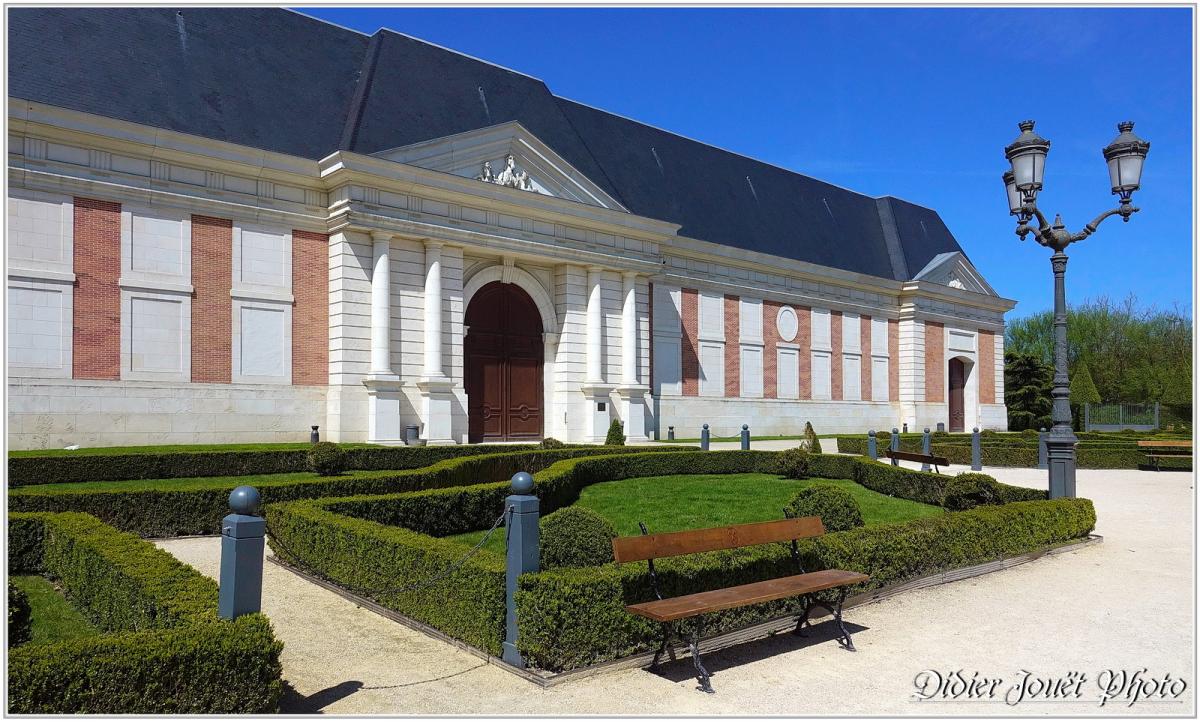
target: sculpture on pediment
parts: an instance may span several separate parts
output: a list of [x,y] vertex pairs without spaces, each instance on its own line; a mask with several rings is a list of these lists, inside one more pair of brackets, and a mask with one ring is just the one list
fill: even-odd
[[952,288],[963,289],[965,290],[965,286],[956,276],[952,276],[950,280],[947,285]]
[[531,180],[526,171],[517,169],[514,155],[510,153],[505,156],[505,167],[497,174],[493,173],[490,162],[483,162],[480,174],[475,178],[481,181],[494,183],[508,187],[531,191],[535,190]]

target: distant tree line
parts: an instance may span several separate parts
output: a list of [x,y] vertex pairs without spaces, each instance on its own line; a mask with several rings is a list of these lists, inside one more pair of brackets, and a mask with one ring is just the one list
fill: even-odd
[[[1192,320],[1177,310],[1141,309],[1132,295],[1119,303],[1102,297],[1068,308],[1068,359],[1072,385],[1071,403],[1078,413],[1083,402],[1128,403],[1162,403],[1165,422],[1190,423],[1192,404]],[[1011,321],[1006,328],[1005,395],[1011,430],[1050,426],[1050,391],[1053,374],[1053,311],[1047,311]]]

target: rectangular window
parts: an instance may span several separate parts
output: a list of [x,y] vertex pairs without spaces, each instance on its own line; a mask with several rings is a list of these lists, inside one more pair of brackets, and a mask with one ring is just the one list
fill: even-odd
[[847,312],[843,312],[842,325],[842,351],[852,353],[861,353],[861,320],[858,314]]
[[843,354],[842,364],[843,400],[850,401],[861,400],[861,354]]
[[654,395],[682,395],[681,359],[680,354],[681,350],[679,337],[671,338],[657,336],[657,325],[654,343]]
[[740,298],[739,315],[740,340],[744,342],[763,342],[763,319],[762,300]]
[[699,396],[708,396],[723,397],[725,392],[724,381],[724,344],[717,342],[701,342],[699,349],[699,363],[700,367]]
[[831,400],[831,356],[828,351],[814,350],[812,354],[812,369],[811,373],[812,391],[813,400]]
[[813,349],[831,350],[831,332],[830,311],[827,309],[821,309],[813,308],[811,311],[811,343]]
[[740,385],[741,396],[745,398],[761,398],[763,394],[763,348],[759,346],[743,346],[741,350],[740,367],[741,374]]
[[777,348],[777,397],[781,399],[799,399],[799,350],[795,348]]
[[887,357],[873,356],[872,361],[872,401],[889,401],[889,360]]

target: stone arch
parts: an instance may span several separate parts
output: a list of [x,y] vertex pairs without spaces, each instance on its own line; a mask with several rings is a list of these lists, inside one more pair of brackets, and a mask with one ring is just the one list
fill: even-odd
[[534,302],[542,319],[543,332],[552,339],[556,339],[560,329],[552,298],[549,293],[533,275],[519,267],[496,264],[477,271],[463,286],[463,307],[465,312],[475,294],[488,283],[497,281],[515,284],[527,293]]

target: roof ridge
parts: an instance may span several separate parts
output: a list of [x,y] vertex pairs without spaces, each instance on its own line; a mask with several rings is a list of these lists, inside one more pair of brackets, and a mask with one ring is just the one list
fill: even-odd
[[344,150],[351,150],[356,142],[365,107],[370,91],[382,41],[380,33],[370,36],[365,52],[354,92],[351,97],[343,130],[338,147]]

